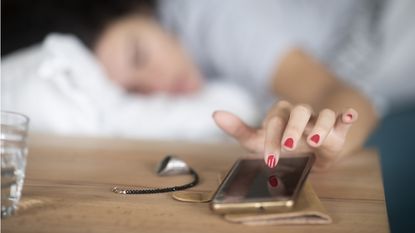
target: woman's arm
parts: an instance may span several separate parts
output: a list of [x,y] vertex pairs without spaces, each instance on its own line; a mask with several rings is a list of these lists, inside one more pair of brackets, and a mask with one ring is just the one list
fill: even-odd
[[295,49],[288,53],[282,60],[272,78],[272,88],[275,94],[288,101],[279,101],[272,107],[260,128],[250,128],[235,115],[225,112],[215,112],[214,117],[217,124],[226,132],[237,139],[240,143],[248,149],[260,153],[264,153],[264,159],[268,166],[272,167],[276,166],[281,151],[288,152],[314,152],[317,156],[316,169],[325,169],[342,156],[348,154],[362,145],[377,123],[377,117],[372,105],[364,96],[354,89],[335,78],[327,69],[301,50]]
[[325,67],[309,55],[298,49],[294,49],[283,58],[272,80],[272,86],[273,90],[279,97],[295,104],[304,103],[311,105],[315,112],[317,113],[323,109],[327,108],[339,113],[344,111],[348,108],[354,108],[359,114],[359,120],[354,123],[347,136],[346,142],[340,154],[347,154],[361,146],[377,124],[378,118],[373,106],[366,97],[350,86],[338,79]]

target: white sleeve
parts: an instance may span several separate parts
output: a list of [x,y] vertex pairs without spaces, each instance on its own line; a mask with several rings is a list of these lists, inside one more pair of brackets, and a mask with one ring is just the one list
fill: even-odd
[[413,22],[415,22],[415,16],[412,11],[415,7],[415,1],[409,0],[396,0],[392,1],[377,1],[367,2],[364,7],[360,8],[360,13],[354,17],[349,30],[349,34],[340,45],[332,54],[335,56],[322,59],[339,78],[355,87],[369,98],[380,116],[384,115],[389,111],[400,106],[415,102],[415,84],[413,76],[415,72],[415,68],[413,64],[415,51],[415,28]]

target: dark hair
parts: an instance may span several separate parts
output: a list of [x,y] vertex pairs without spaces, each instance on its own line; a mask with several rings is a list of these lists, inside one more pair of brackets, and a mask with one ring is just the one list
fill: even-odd
[[50,32],[70,33],[78,36],[85,45],[92,49],[97,39],[109,23],[114,21],[119,18],[135,13],[151,15],[155,8],[156,2],[153,0],[2,0],[1,5],[2,46],[1,54],[3,55],[19,48],[27,46],[40,41]]

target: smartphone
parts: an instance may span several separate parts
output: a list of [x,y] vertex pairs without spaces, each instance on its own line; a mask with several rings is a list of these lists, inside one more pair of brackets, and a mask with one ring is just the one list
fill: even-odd
[[314,154],[301,154],[297,155],[292,155],[281,157],[276,168],[269,168],[265,163],[263,159],[241,159],[235,162],[235,163],[219,187],[214,195],[210,205],[212,210],[217,213],[232,213],[255,212],[272,212],[285,211],[293,207],[296,199],[311,169],[315,159]]

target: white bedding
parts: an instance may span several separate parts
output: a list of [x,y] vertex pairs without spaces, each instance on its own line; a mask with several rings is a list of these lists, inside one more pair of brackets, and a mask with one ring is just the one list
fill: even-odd
[[201,140],[205,141],[222,140],[224,136],[214,123],[211,117],[213,111],[219,109],[234,112],[249,123],[254,124],[258,121],[259,115],[253,98],[244,90],[228,83],[207,83],[201,92],[191,96],[174,97],[161,94],[148,96],[128,94],[115,85],[107,78],[91,53],[75,37],[68,35],[52,34],[47,37],[43,43],[8,56],[2,60],[2,78],[1,95],[2,110],[22,112],[30,117],[32,131],[70,135],[85,135],[138,138],[185,140]]

